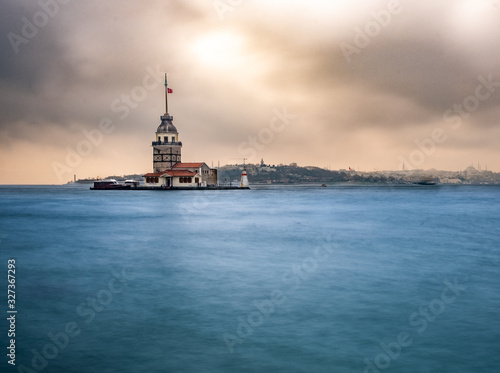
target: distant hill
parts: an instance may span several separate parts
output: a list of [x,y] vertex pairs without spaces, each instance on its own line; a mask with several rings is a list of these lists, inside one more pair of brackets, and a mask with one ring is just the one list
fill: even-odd
[[[372,183],[406,183],[405,178],[401,177],[386,176],[381,174],[367,174],[344,170],[329,170],[313,166],[303,167],[288,165],[269,166],[253,165],[245,165],[250,183],[277,184],[312,183],[330,183],[349,182]],[[218,174],[220,183],[226,180],[239,180],[243,165],[227,165],[219,168]]]
[[[500,173],[484,170],[478,170],[471,166],[462,171],[442,171],[433,169],[427,170],[372,171],[368,172],[349,170],[330,170],[313,166],[300,167],[295,164],[285,165],[268,165],[263,164],[237,164],[218,167],[218,179],[220,184],[227,184],[234,181],[239,182],[243,166],[247,169],[248,177],[251,184],[287,184],[310,183],[368,183],[391,184],[412,184],[420,178],[433,178],[443,184],[500,184]],[[117,175],[107,176],[106,179],[114,179],[121,181],[130,179],[144,181],[143,174],[131,174],[129,175]],[[93,183],[96,179],[89,178],[77,180],[78,183]]]
[[[380,171],[365,172],[352,170],[329,170],[313,166],[300,167],[295,164],[283,165],[247,164],[246,167],[250,184],[283,184],[306,183],[339,183],[343,182],[360,183],[401,184],[412,184],[422,178],[431,178],[442,184],[500,184],[500,174],[489,171],[480,171],[471,166],[462,171],[418,170]],[[218,168],[219,183],[223,183],[240,179],[241,172],[244,165],[240,164],[222,166]]]

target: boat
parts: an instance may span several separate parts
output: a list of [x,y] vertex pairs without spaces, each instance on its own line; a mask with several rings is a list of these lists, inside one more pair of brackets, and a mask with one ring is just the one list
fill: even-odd
[[114,179],[109,179],[111,180],[105,180],[95,181],[93,187],[89,188],[92,190],[108,190],[127,189],[131,189],[131,185],[129,183],[128,185],[119,183]]
[[423,177],[413,181],[414,184],[428,186],[437,184],[437,180],[435,178],[429,177]]
[[125,180],[124,184],[127,186],[134,187],[134,188],[139,186],[140,185],[140,181],[138,180],[134,180],[128,179],[130,180]]

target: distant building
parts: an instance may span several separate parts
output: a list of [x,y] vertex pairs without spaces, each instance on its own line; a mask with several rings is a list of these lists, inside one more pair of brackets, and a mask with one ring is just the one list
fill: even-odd
[[173,170],[175,171],[179,169],[187,170],[195,172],[201,176],[201,182],[207,185],[217,185],[217,169],[210,168],[206,163],[202,162],[195,162],[191,163],[178,163],[173,166]]
[[217,185],[217,170],[209,167],[206,163],[202,162],[182,163],[181,158],[182,142],[179,141],[179,135],[177,129],[173,123],[173,116],[169,115],[168,110],[168,93],[172,93],[171,89],[167,88],[167,78],[165,74],[165,98],[166,110],[164,115],[160,116],[161,122],[155,133],[155,141],[152,142],[153,152],[153,172],[143,175],[147,186],[162,187],[166,188],[177,187],[201,187]]
[[481,175],[481,172],[472,166],[470,166],[465,169],[464,173],[467,179],[473,178],[477,177]]
[[164,187],[191,187],[206,186],[206,184],[203,185],[201,181],[201,175],[196,172],[185,170],[167,170],[159,172],[153,173],[149,173],[144,175],[147,186]]
[[441,181],[444,184],[461,184],[462,182],[462,180],[457,178],[442,178]]

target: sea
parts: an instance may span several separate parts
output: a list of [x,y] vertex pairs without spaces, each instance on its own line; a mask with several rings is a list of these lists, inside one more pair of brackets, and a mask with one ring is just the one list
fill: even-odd
[[[2,326],[0,330],[2,345],[0,372],[128,373],[155,372],[491,372],[500,372],[500,186],[481,185],[431,186],[335,185],[252,186],[250,190],[177,191],[91,191],[88,184],[55,186],[0,186],[0,254]],[[8,274],[9,259],[15,271]]]

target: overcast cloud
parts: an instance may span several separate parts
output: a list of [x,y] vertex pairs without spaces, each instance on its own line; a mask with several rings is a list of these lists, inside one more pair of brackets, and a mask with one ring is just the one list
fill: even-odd
[[[236,158],[249,157],[255,162],[313,165],[335,169],[351,167],[363,170],[400,168],[403,157],[410,168],[464,169],[474,162],[500,172],[499,140],[500,90],[500,8],[496,0],[395,1],[272,1],[172,1],[32,1],[6,0],[0,6],[0,183],[57,183],[77,177],[88,177],[151,171],[152,165],[151,142],[164,110],[163,72],[169,72],[169,85],[175,92],[169,96],[169,110],[183,142],[183,160],[228,163],[242,162]],[[106,118],[114,128],[76,163],[68,164],[68,149],[75,150],[85,138],[84,131],[93,131]],[[270,125],[277,110],[291,115],[282,128],[256,147],[249,144],[249,135],[259,138]],[[440,139],[421,161],[411,163],[412,152],[422,151],[417,144],[431,138],[436,128],[442,129]],[[131,106],[122,99],[134,91],[147,93]],[[58,175],[53,164],[63,165]],[[26,19],[36,30],[26,26]],[[142,91],[136,89],[148,83]]]

